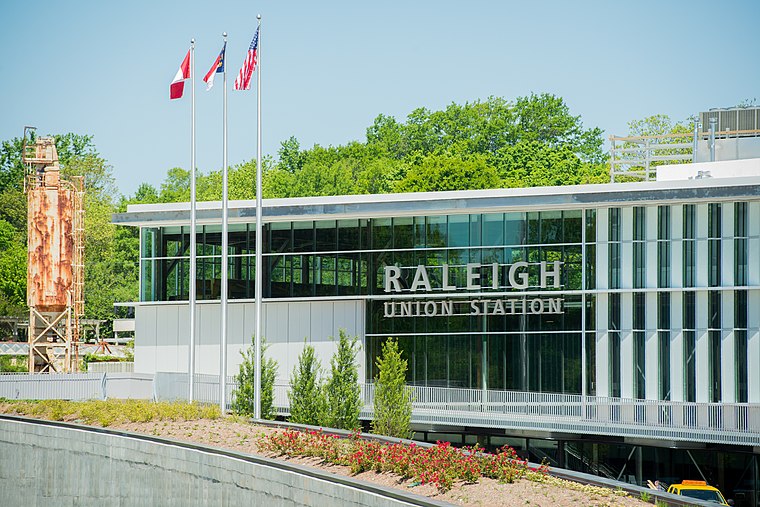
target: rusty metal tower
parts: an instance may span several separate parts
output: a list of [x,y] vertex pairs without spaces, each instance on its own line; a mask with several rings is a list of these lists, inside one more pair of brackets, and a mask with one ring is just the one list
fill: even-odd
[[79,321],[83,314],[84,304],[84,186],[82,177],[62,178],[54,139],[45,137],[30,138],[27,145],[27,133],[34,128],[28,127],[24,130],[23,161],[26,166],[25,190],[28,201],[28,238],[27,303],[29,310],[29,371],[38,373],[73,372],[78,371],[78,345],[80,333]]

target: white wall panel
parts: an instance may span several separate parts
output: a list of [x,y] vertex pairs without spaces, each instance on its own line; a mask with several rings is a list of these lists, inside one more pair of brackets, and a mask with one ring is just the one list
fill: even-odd
[[[267,355],[278,361],[278,381],[283,382],[288,380],[306,338],[315,348],[323,366],[328,367],[335,345],[332,336],[338,337],[338,328],[345,328],[350,336],[359,336],[360,343],[364,346],[364,301],[343,301],[285,302],[265,303],[263,321],[264,337],[268,345]],[[136,371],[147,373],[159,371],[187,371],[188,341],[188,304],[180,305],[142,305],[137,307],[136,346],[135,355]],[[197,307],[196,373],[218,374],[220,362],[220,304],[205,303]],[[228,319],[227,374],[237,374],[241,360],[240,352],[249,346],[255,329],[255,303],[235,303],[228,305]],[[364,378],[365,364],[364,347],[357,356],[360,367],[360,378]]]
[[760,403],[760,309],[760,289],[748,290],[748,306],[749,310],[747,335],[748,339],[748,401],[751,403]]
[[646,228],[645,267],[645,281],[646,287],[653,288],[657,287],[658,283],[658,259],[657,255],[658,247],[657,239],[658,235],[658,206],[649,206],[645,208]]
[[597,208],[596,236],[597,242],[601,242],[600,243],[608,241],[609,225],[609,208]]
[[626,289],[633,288],[633,249],[632,245],[633,229],[633,208],[629,207],[625,207],[621,209],[621,255],[620,264],[621,282],[620,287]]
[[[734,203],[724,203],[721,207],[721,216],[722,220],[721,229],[722,236],[721,247],[721,286],[734,286],[735,265],[734,250]],[[723,328],[732,327],[724,325]]]

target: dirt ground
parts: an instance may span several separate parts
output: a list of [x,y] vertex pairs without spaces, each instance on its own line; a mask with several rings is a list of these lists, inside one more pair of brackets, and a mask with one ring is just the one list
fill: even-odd
[[[612,491],[605,490],[606,494],[598,494],[593,487],[581,486],[581,492],[567,487],[559,479],[549,479],[547,483],[539,483],[523,480],[510,484],[501,484],[495,480],[483,478],[476,484],[458,483],[447,493],[439,493],[435,487],[428,485],[411,486],[411,482],[400,480],[398,476],[387,473],[364,472],[354,477],[365,481],[406,490],[461,506],[517,506],[526,507],[637,506],[650,505],[637,498],[620,496]],[[229,418],[214,420],[202,420],[183,422],[164,421],[141,423],[125,423],[112,426],[112,428],[181,440],[189,441],[285,460],[268,452],[261,452],[256,445],[257,436],[278,430],[269,427],[257,426]],[[351,475],[348,467],[326,464],[315,458],[295,458],[288,461],[318,468],[334,474]]]

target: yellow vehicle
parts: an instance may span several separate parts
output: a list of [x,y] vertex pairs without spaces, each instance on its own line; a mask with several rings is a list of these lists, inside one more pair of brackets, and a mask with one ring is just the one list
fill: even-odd
[[674,494],[709,502],[715,502],[716,504],[728,506],[729,504],[725,499],[721,492],[717,488],[710,486],[704,481],[689,480],[685,480],[678,484],[672,484],[666,492]]

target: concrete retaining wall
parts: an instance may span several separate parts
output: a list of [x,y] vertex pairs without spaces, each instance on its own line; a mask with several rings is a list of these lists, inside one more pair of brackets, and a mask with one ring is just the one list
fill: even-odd
[[40,421],[0,415],[0,504],[11,506],[160,506],[243,505],[272,507],[283,506],[443,506],[447,504],[404,492],[322,472],[317,470],[250,455],[124,432],[96,429],[71,424]]

